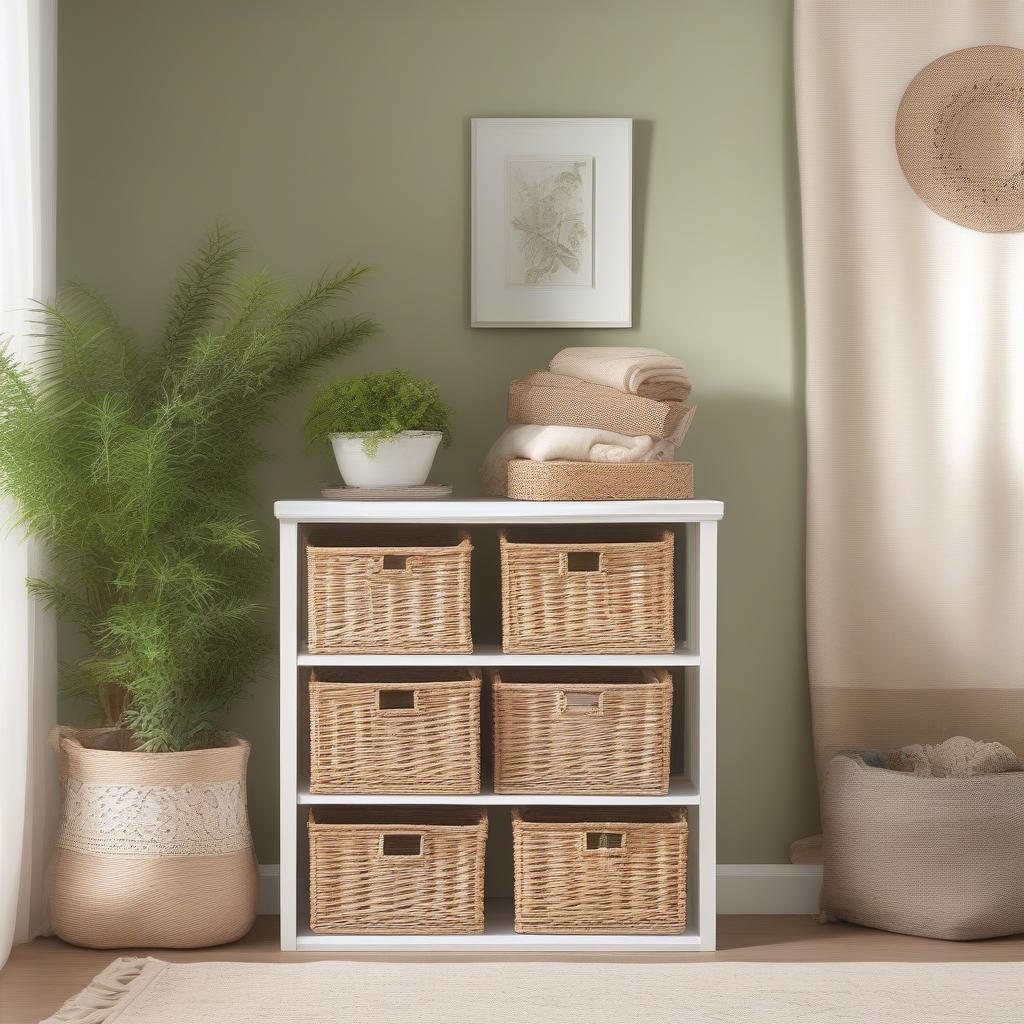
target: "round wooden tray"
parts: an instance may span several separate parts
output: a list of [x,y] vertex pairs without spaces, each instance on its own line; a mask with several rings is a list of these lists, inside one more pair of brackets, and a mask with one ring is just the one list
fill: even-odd
[[321,496],[326,499],[341,500],[431,500],[449,497],[453,491],[451,485],[434,485],[427,484],[418,486],[380,487],[349,487],[341,485],[325,486],[321,489]]

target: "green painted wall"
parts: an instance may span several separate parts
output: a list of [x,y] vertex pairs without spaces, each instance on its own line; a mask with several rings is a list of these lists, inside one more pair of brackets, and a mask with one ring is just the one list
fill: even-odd
[[[725,499],[727,512],[721,535],[720,857],[723,862],[782,862],[790,840],[816,829],[803,630],[803,452],[801,282],[788,0],[100,0],[67,0],[60,5],[59,182],[59,274],[97,285],[143,335],[156,331],[175,269],[217,216],[244,231],[254,262],[302,278],[330,265],[364,260],[378,268],[354,306],[375,316],[385,329],[375,344],[336,368],[340,375],[400,365],[436,378],[455,410],[456,444],[439,458],[436,479],[453,481],[464,495],[476,492],[476,466],[502,426],[505,385],[567,344],[647,344],[683,356],[691,369],[699,411],[684,454],[696,464],[698,495]],[[635,118],[636,326],[632,331],[470,330],[468,322],[468,122],[471,115],[627,115]],[[276,860],[276,683],[269,671],[232,715],[232,724],[254,741],[250,799],[260,858]],[[268,440],[274,456],[259,480],[268,517],[272,498],[310,496],[330,472],[326,459],[302,456],[298,431],[305,396],[284,409]]]

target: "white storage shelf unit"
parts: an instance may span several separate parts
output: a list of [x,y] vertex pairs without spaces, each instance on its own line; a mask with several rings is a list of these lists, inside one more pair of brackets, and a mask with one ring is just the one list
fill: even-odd
[[[705,951],[715,949],[716,870],[715,783],[717,525],[723,514],[722,502],[705,500],[593,502],[522,502],[483,499],[416,502],[279,501],[274,508],[280,524],[281,942],[282,950],[323,951],[420,950],[481,952],[582,951]],[[307,679],[315,666],[650,666],[670,669],[674,683],[671,786],[667,796],[494,795],[485,776],[481,794],[472,796],[354,795],[324,796],[309,793]],[[309,930],[307,814],[311,804],[468,805],[490,808],[491,826],[488,843],[485,933],[472,935],[318,935]],[[659,524],[676,532],[676,652],[662,655],[503,654],[501,650],[496,530],[500,525]],[[519,935],[513,930],[510,806],[609,807],[642,806],[687,807],[689,820],[688,925],[684,935]],[[305,646],[305,543],[312,528],[366,526],[455,525],[471,530],[474,542],[473,579],[474,652],[470,655],[313,655]],[[485,722],[481,745],[488,750],[489,726]]]

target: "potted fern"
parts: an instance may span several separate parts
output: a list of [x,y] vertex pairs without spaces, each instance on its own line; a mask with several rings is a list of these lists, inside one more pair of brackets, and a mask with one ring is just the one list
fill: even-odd
[[371,373],[361,377],[334,381],[321,387],[312,399],[305,425],[307,447],[328,446],[332,449],[344,482],[353,487],[418,486],[426,482],[439,444],[450,444],[450,410],[442,400],[437,385],[427,379],[413,377],[407,370],[398,369],[385,373]]
[[327,314],[363,275],[363,268],[322,277],[298,295],[288,296],[266,275],[242,277],[237,274],[238,245],[233,234],[218,227],[186,267],[174,292],[166,329],[158,344],[144,349],[119,322],[104,299],[76,285],[38,309],[42,349],[36,367],[22,366],[0,351],[0,485],[17,503],[23,528],[43,542],[51,569],[48,579],[28,582],[35,594],[80,629],[89,645],[88,657],[65,670],[64,684],[97,708],[102,728],[56,730],[64,783],[63,815],[51,869],[51,923],[62,939],[86,946],[202,946],[230,941],[247,932],[254,918],[257,878],[245,802],[246,742],[221,730],[221,715],[254,675],[269,644],[260,597],[268,562],[250,517],[249,473],[262,453],[253,435],[279,401],[328,359],[352,348],[375,329],[365,318],[332,322]]

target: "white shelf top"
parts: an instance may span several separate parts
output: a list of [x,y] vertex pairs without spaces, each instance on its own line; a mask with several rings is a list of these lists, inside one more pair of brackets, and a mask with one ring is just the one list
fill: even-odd
[[583,807],[698,806],[700,801],[697,787],[685,776],[673,776],[670,781],[669,794],[661,796],[583,795],[549,794],[496,794],[487,787],[479,794],[468,795],[350,794],[328,795],[311,794],[306,787],[298,792],[298,804],[312,805],[479,806],[557,806]]
[[690,928],[682,935],[544,935],[515,933],[513,901],[508,899],[487,899],[485,903],[485,931],[481,934],[459,935],[320,935],[305,929],[298,932],[296,943],[298,951],[362,951],[382,949],[392,951],[429,949],[433,951],[528,951],[533,950],[579,952],[602,950],[639,952],[650,951],[698,950],[702,940],[696,929]]
[[530,524],[603,522],[640,523],[696,522],[722,519],[724,512],[723,502],[715,500],[573,501],[557,502],[537,502],[502,499],[475,498],[413,501],[282,500],[275,503],[275,515],[280,521],[312,523],[441,523],[458,524],[525,523]]
[[303,648],[297,655],[297,665],[302,666],[396,666],[499,667],[503,666],[632,667],[695,667],[700,665],[699,655],[682,646],[670,654],[573,654],[504,654],[498,644],[478,644],[472,654],[312,654]]

